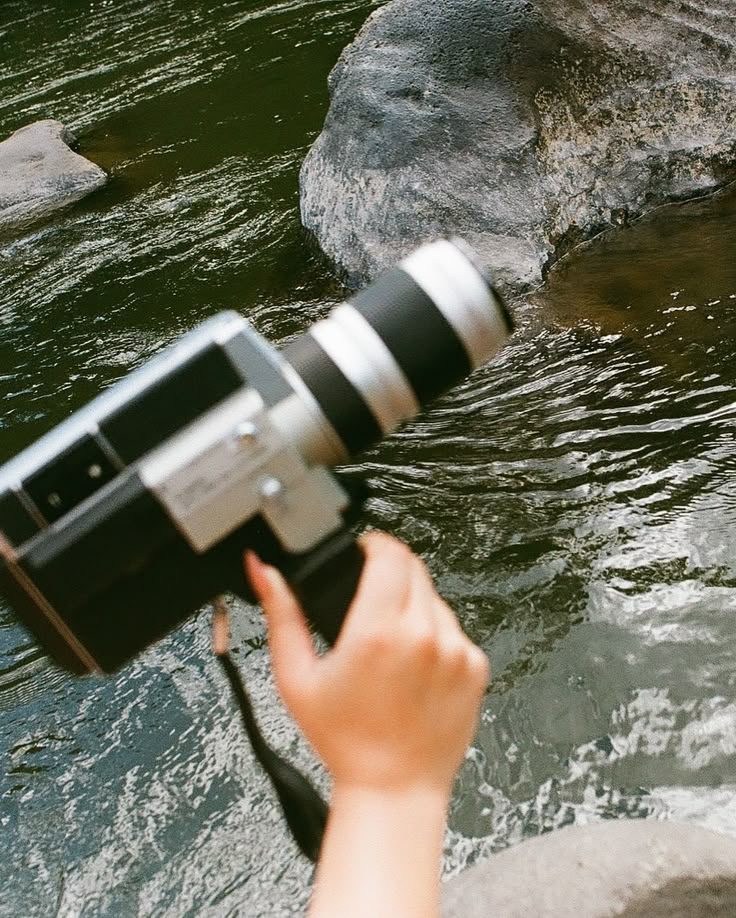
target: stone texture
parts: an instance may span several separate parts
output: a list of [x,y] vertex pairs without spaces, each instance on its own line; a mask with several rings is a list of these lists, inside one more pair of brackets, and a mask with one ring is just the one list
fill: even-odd
[[[708,901],[719,895],[732,901],[736,884],[736,839],[691,826],[652,821],[625,820],[586,827],[567,828],[533,839],[500,853],[460,874],[444,886],[442,918],[603,918],[652,915],[651,901],[669,896],[667,918],[700,918],[692,906],[694,884],[685,881],[713,879]],[[730,915],[730,911],[703,913]],[[725,883],[716,883],[718,878],[727,878]]]
[[58,121],[44,120],[21,128],[0,144],[0,229],[18,227],[46,217],[87,195],[105,184],[108,178],[102,169],[71,150],[69,144],[74,141],[68,129]]
[[562,0],[395,0],[374,12],[330,75],[331,106],[322,132],[306,158],[301,175],[301,216],[326,253],[352,280],[362,282],[428,237],[456,232],[475,244],[506,289],[522,290],[540,282],[544,265],[582,239],[664,203],[708,193],[736,175],[736,0],[632,0],[573,2]]

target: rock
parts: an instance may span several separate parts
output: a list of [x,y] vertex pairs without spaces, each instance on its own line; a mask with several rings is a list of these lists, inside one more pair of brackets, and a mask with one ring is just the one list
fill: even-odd
[[89,194],[105,184],[108,178],[102,169],[71,150],[69,145],[74,140],[68,129],[58,121],[44,120],[20,129],[0,144],[0,229],[18,227],[46,217]]
[[[593,918],[645,918],[698,918],[702,915],[734,915],[735,911],[724,906],[736,903],[736,840],[698,827],[643,820],[624,820],[591,826],[568,828],[544,835],[502,852],[460,874],[444,885],[442,918]],[[700,911],[694,907],[699,895],[711,905],[720,901],[723,911]]]
[[582,240],[664,203],[706,194],[736,176],[736,0],[673,2],[666,0],[592,0],[580,5],[564,0],[394,0],[373,13],[330,74],[331,105],[323,129],[303,164],[300,180],[302,221],[350,280],[363,282],[428,237],[458,233],[480,250],[502,286],[517,292],[540,283],[544,266]]

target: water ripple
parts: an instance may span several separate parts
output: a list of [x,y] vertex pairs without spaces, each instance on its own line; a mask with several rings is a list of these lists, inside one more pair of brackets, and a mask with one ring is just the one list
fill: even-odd
[[[566,824],[613,818],[687,818],[736,834],[736,817],[722,790],[736,786],[733,655],[736,632],[736,370],[736,193],[671,210],[604,238],[556,266],[543,292],[519,309],[519,332],[501,355],[408,426],[345,471],[371,481],[368,521],[406,538],[424,557],[467,631],[487,650],[495,676],[477,739],[457,780],[445,861],[447,875],[497,849]],[[108,188],[46,224],[0,242],[0,462],[196,322],[222,308],[242,309],[273,341],[286,342],[323,314],[342,292],[298,227],[298,166],[326,110],[326,71],[375,2],[304,0],[257,4],[233,0],[206,13],[180,0],[28,4],[12,0],[0,12],[0,127],[5,133],[36,117],[58,117],[78,128],[82,150],[111,172]],[[257,772],[211,657],[206,614],[200,615],[111,680],[73,680],[51,668],[5,611],[0,617],[0,825],[19,862],[0,871],[14,915],[292,915],[303,909],[311,872],[296,856],[264,777]],[[240,660],[267,733],[322,784],[326,780],[275,698],[258,615],[241,608]]]

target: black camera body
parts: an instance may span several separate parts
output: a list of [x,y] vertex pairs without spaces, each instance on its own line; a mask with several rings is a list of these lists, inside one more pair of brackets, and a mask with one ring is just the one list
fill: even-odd
[[253,599],[243,571],[242,554],[248,548],[281,569],[296,591],[313,626],[333,642],[360,576],[362,557],[351,533],[364,495],[330,470],[386,435],[492,355],[513,330],[507,311],[471,251],[459,240],[442,240],[422,247],[278,353],[237,313],[224,313],[210,319],[97,398],[0,469],[0,589],[56,661],[73,672],[113,671],[225,590]]

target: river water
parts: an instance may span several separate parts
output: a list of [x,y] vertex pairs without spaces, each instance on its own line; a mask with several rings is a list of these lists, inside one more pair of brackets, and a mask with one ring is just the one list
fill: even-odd
[[[736,370],[736,193],[666,210],[653,219],[617,230],[557,265],[543,291],[518,308],[520,331],[500,358],[354,467],[374,488],[367,521],[404,537],[421,552],[467,629],[491,657],[494,673],[477,740],[458,777],[446,843],[446,876],[500,848],[564,825],[613,818],[675,818],[736,834],[736,449],[734,445]],[[0,9],[0,137],[37,118],[56,117],[76,129],[81,151],[112,173],[108,188],[31,232],[0,239],[0,462],[188,328],[222,308],[240,309],[277,343],[290,339],[341,297],[340,287],[299,228],[297,170],[327,111],[326,74],[376,2],[356,0],[232,0],[214,5],[175,0],[10,1]],[[7,609],[0,608],[0,815],[5,855],[0,862],[0,916],[288,916],[304,908],[311,875],[284,830],[269,787],[254,767],[225,687],[208,652],[208,616],[201,614],[112,679],[76,681],[51,668]],[[266,731],[325,788],[325,779],[275,698],[257,612],[243,607],[236,621],[240,659]]]

